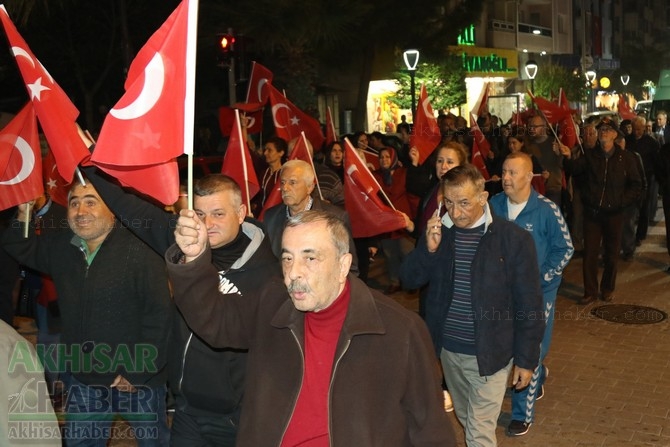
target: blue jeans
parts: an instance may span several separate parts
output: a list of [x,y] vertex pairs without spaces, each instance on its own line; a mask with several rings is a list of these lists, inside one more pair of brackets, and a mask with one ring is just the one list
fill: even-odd
[[529,423],[533,422],[535,410],[534,407],[536,399],[546,379],[546,367],[543,366],[543,362],[549,350],[552,336],[554,321],[555,304],[558,287],[543,293],[544,312],[544,316],[546,320],[546,325],[540,349],[540,357],[538,366],[534,371],[529,386],[519,391],[513,389],[512,400],[512,420],[524,421]]
[[[169,446],[169,430],[167,424],[166,401],[166,386],[146,387],[138,386],[136,393],[122,392],[110,387],[97,385],[89,386],[82,383],[69,374],[64,373],[64,381],[68,391],[65,407],[66,414],[63,429],[64,446],[105,447],[111,435],[112,422],[117,415],[126,420],[132,428],[132,435],[136,440],[138,446]],[[131,438],[131,434],[122,430],[115,432],[115,438]]]

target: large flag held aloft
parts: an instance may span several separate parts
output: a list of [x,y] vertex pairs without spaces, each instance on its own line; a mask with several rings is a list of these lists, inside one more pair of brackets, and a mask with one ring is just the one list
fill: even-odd
[[123,183],[151,196],[165,204],[172,204],[178,196],[179,180],[175,158],[191,148],[184,144],[186,115],[187,65],[188,0],[183,0],[163,24],[149,39],[132,62],[125,85],[126,92],[106,117],[92,158],[96,165]]
[[221,172],[235,180],[241,188],[242,196],[242,203],[246,205],[249,213],[251,208],[250,201],[260,190],[260,185],[256,175],[246,141],[244,140],[240,118],[239,111],[235,109],[235,122],[224,158]]
[[43,193],[41,150],[37,130],[37,125],[34,108],[29,102],[0,132],[0,210],[31,201]]
[[490,176],[485,164],[485,157],[487,157],[491,149],[490,144],[481,131],[481,130],[477,124],[474,116],[471,112],[470,117],[471,132],[473,133],[472,150],[471,162],[482,174],[487,181],[490,177]]
[[64,92],[35,56],[10,19],[4,6],[0,4],[0,18],[19,69],[45,136],[49,143],[58,163],[58,170],[65,179],[71,181],[78,164],[90,156],[88,150],[79,137],[76,122],[79,112]]
[[345,145],[344,168],[345,172],[344,179],[345,206],[350,218],[353,238],[370,237],[384,233],[402,229],[406,226],[405,219],[401,212],[395,210],[385,203],[380,196],[381,187],[354,149],[349,140],[345,138]]
[[269,96],[272,107],[272,115],[277,135],[287,141],[289,141],[300,136],[300,132],[304,131],[307,138],[316,152],[320,149],[325,139],[319,121],[301,110],[287,99],[284,95],[271,85],[268,85],[270,92]]
[[441,141],[441,133],[432,109],[424,83],[420,88],[419,105],[416,115],[412,133],[410,137],[410,145],[417,148],[419,152],[419,164],[422,164],[430,155]]

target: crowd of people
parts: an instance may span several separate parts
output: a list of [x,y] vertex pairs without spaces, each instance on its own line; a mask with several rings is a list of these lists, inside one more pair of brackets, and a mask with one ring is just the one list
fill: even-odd
[[[0,255],[9,257],[3,273],[3,293],[14,288],[20,265],[38,278],[33,294],[45,294],[36,315],[40,329],[38,348],[52,399],[62,408],[64,445],[106,445],[114,415],[128,419],[139,445],[294,446],[448,446],[457,443],[445,410],[454,410],[469,447],[497,445],[495,430],[505,394],[512,383],[512,418],[506,431],[509,436],[526,435],[535,418],[535,402],[543,397],[556,297],[562,274],[573,255],[583,256],[583,305],[615,299],[618,261],[631,262],[655,215],[659,193],[666,213],[670,213],[670,134],[665,111],[659,111],[651,130],[644,116],[620,123],[610,118],[579,123],[578,145],[563,145],[539,110],[524,122],[501,125],[496,117],[484,112],[476,122],[491,146],[482,168],[472,165],[472,137],[464,119],[447,113],[437,118],[442,138],[425,162],[410,142],[411,126],[402,121],[396,137],[359,131],[348,137],[380,186],[384,197],[407,225],[372,237],[353,238],[343,185],[346,179],[344,141],[335,141],[313,154],[313,163],[288,158],[296,143],[272,136],[252,153],[261,189],[247,209],[238,184],[223,174],[210,174],[195,181],[192,211],[177,203],[170,212],[123,187],[94,167],[81,167],[85,182],[72,183],[67,206],[49,226],[44,216],[60,210],[47,196],[5,214]],[[382,292],[370,287],[369,265],[383,255],[388,285]],[[418,291],[419,316],[388,297],[402,289]],[[11,298],[1,297],[2,320],[12,324]],[[282,202],[266,208],[266,201],[278,187]],[[166,401],[170,400],[176,411],[168,429]],[[600,258],[604,267],[598,280]]]

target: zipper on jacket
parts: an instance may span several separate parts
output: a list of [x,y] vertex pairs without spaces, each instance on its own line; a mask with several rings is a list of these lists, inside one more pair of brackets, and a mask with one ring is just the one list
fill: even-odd
[[279,440],[278,446],[280,446],[282,442],[294,413],[297,405],[297,401],[301,391],[303,385],[305,368],[305,363],[304,352],[300,344],[299,340],[297,336],[292,328],[290,328],[291,333],[293,336],[299,349],[301,356],[301,369],[302,373],[300,381],[300,386],[296,395],[293,403],[293,407],[286,425]]
[[191,343],[193,335],[193,332],[190,332],[190,334],[184,349],[182,357],[180,376],[178,384],[178,390],[180,391],[182,390],[182,386],[184,374],[186,358],[187,353]]
[[329,441],[329,445],[333,447],[332,430],[332,416],[331,418],[332,411],[331,404],[332,388],[336,372],[340,361],[343,357],[347,351],[351,343],[351,339],[348,339],[345,346],[341,353],[335,361],[333,369],[332,376],[329,387],[328,400],[328,415]]
[[608,164],[609,158],[605,157],[605,168],[604,172],[603,185],[599,204],[599,208],[602,208],[602,205],[604,198],[606,187],[607,182]]

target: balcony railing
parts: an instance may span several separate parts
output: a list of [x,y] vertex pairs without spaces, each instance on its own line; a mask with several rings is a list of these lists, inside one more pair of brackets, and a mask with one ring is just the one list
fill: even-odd
[[[552,37],[552,29],[550,28],[519,22],[518,25],[518,32],[536,35],[546,37]],[[511,22],[494,19],[490,20],[490,28],[495,31],[509,32],[513,33],[516,29],[515,23]]]

